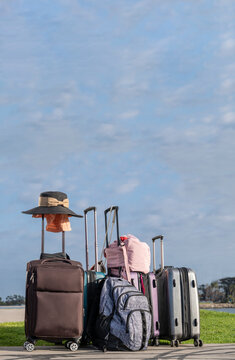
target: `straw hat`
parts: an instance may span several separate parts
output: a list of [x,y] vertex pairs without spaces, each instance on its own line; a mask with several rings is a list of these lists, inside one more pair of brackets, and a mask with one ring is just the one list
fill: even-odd
[[27,214],[33,214],[37,215],[48,214],[66,214],[71,216],[80,217],[84,217],[81,215],[79,215],[74,212],[70,209],[69,208],[69,201],[67,196],[65,193],[56,191],[48,191],[40,194],[38,207],[36,207],[26,211],[22,211],[22,213]]

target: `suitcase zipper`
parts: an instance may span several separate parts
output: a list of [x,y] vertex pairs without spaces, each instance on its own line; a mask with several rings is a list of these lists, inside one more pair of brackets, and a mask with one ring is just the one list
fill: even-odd
[[34,284],[34,273],[32,273],[30,279],[31,283]]
[[191,338],[190,330],[189,329],[189,325],[191,320],[190,311],[190,299],[189,295],[188,276],[188,272],[187,268],[182,267],[184,268],[180,268],[181,283],[182,303],[182,321],[183,333],[183,337],[185,340]]
[[126,300],[123,308],[124,309],[128,308],[127,307],[127,304],[129,299],[134,296],[140,296],[144,297],[145,296],[141,293],[137,294],[130,295]]
[[28,298],[29,296],[28,302],[29,300],[28,305],[30,306],[30,310],[28,313],[28,320],[29,324],[28,328],[29,332],[29,337],[32,337],[34,333],[35,324],[36,320],[36,293],[35,286],[34,284],[36,275],[33,269],[30,277],[29,280],[29,289]]
[[[114,291],[115,289],[123,287],[123,285],[118,285],[114,287],[112,291],[112,296],[113,298]],[[127,285],[124,287],[132,287],[132,285]]]
[[146,312],[150,314],[152,313],[148,310],[144,309],[133,309],[135,310],[131,310],[128,315],[127,317],[126,328],[126,333],[129,333],[129,329],[128,328],[130,317],[133,313],[138,311],[139,312],[141,313],[142,311],[143,313]]
[[[119,296],[117,300],[117,305],[116,306],[118,309],[120,301],[122,296],[129,293],[135,293],[139,294],[138,289],[137,291],[133,290],[132,291],[128,291],[121,294]],[[141,294],[140,294],[140,295],[144,296]]]
[[146,316],[144,312],[145,311],[141,311],[142,323],[142,344],[140,349],[141,351],[144,347],[146,342],[147,334],[147,325]]

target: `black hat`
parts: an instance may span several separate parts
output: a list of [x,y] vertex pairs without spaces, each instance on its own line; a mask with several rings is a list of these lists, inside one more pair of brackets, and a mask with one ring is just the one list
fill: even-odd
[[48,191],[40,194],[39,201],[39,206],[32,209],[26,211],[22,211],[22,213],[27,214],[33,214],[37,215],[48,214],[66,214],[72,216],[79,217],[83,217],[82,215],[78,215],[68,208],[69,204],[69,201],[66,194],[62,192],[54,191]]

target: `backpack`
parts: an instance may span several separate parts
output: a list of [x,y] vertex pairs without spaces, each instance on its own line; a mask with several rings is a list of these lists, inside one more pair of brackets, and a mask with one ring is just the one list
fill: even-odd
[[109,350],[133,350],[131,351],[144,350],[147,348],[151,332],[151,314],[147,297],[146,297],[126,280],[122,278],[111,277],[107,277],[103,284],[102,290],[100,295],[99,312],[95,326],[95,336],[93,340],[93,345],[104,351]]

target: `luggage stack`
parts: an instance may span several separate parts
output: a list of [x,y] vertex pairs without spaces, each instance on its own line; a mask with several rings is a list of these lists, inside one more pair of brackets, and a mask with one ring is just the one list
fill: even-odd
[[[114,206],[105,210],[105,223],[106,245],[105,254],[107,258],[108,268],[108,274],[112,276],[116,275],[125,278],[148,298],[148,299],[152,314],[152,322],[150,338],[153,344],[158,344],[159,330],[158,302],[158,298],[155,273],[149,272],[150,266],[150,250],[147,244],[140,241],[132,235],[119,237],[118,206]],[[110,246],[109,245],[108,237],[107,216],[108,212],[114,212],[116,220],[116,229],[117,241]],[[128,262],[128,261],[128,255],[132,260],[131,269]]]
[[[123,254],[123,261],[119,256],[115,257],[108,244],[106,228],[106,250],[108,274],[113,275],[117,275],[117,269],[119,275],[127,279],[129,275],[129,281],[138,289],[143,292],[148,299],[152,315],[151,341],[152,345],[159,345],[159,339],[169,340],[172,346],[178,347],[180,342],[185,340],[194,339],[194,347],[202,346],[203,342],[200,338],[200,324],[199,301],[196,275],[194,271],[188,268],[176,268],[172,266],[164,267],[163,240],[163,235],[156,236],[152,239],[153,245],[153,272],[147,271],[144,266],[136,270],[135,255],[139,253],[136,247],[136,254],[131,253],[128,259],[128,250],[124,250],[126,249],[125,237],[119,238],[118,217],[118,207],[113,207],[105,210],[105,225],[107,229],[106,213],[110,211],[116,211],[117,243]],[[155,262],[155,240],[160,239],[161,249],[161,268],[156,271]],[[120,268],[114,266],[119,260]],[[142,250],[142,256],[146,255]],[[114,242],[112,247],[114,250]]]
[[[36,341],[40,339],[63,345],[70,350],[75,352],[80,346],[92,343],[95,347],[103,351],[112,350],[130,350],[134,351],[145,350],[149,344],[158,346],[161,339],[169,340],[171,345],[178,347],[181,341],[194,339],[194,346],[203,346],[200,336],[200,327],[199,304],[196,275],[191,269],[183,267],[164,266],[163,241],[163,235],[156,236],[152,239],[153,249],[153,271],[150,271],[150,249],[148,245],[130,234],[119,237],[118,207],[114,206],[105,210],[105,247],[102,251],[107,261],[107,273],[98,261],[97,222],[96,207],[90,207],[84,210],[85,230],[85,250],[86,266],[84,270],[80,261],[71,260],[65,249],[65,232],[70,230],[68,216],[82,217],[69,209],[67,195],[59,192],[46,192],[40,194],[39,207],[23,212],[42,219],[41,254],[39,260],[32,260],[27,265],[25,323],[26,342],[23,347],[28,351],[34,350]],[[51,254],[44,252],[44,222],[45,216],[47,221],[47,231],[62,232],[62,252]],[[88,216],[89,212],[93,213],[94,231],[94,245],[95,261],[93,266],[89,267],[88,222]],[[160,239],[161,251],[161,268],[156,270],[155,261],[155,242]],[[112,232],[116,222],[116,241],[111,242]],[[109,224],[112,216],[112,226],[110,235]]]

